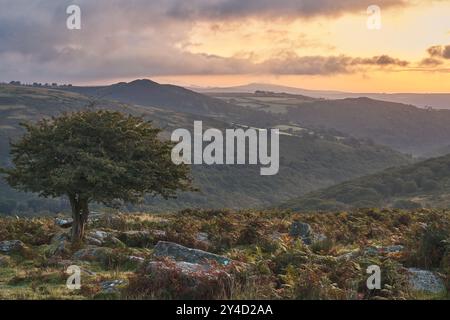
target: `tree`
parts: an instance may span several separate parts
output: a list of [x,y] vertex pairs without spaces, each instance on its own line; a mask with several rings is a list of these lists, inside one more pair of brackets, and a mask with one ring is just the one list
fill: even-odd
[[89,213],[89,203],[94,202],[110,205],[118,200],[126,202],[135,203],[142,199],[145,194],[160,195],[165,198],[175,197],[177,190],[192,190],[188,167],[184,165],[175,165],[171,160],[172,142],[158,140],[158,135],[161,131],[139,117],[127,116],[119,112],[105,111],[82,111],[48,119],[44,119],[36,124],[22,124],[27,131],[20,141],[11,144],[11,152],[13,168],[2,170],[8,183],[19,190],[37,193],[44,198],[67,196],[71,204],[73,220],[72,231],[72,241],[75,243],[83,240],[85,228]]

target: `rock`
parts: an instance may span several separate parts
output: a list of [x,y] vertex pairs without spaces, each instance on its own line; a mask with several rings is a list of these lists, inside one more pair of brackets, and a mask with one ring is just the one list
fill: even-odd
[[154,291],[148,297],[158,297],[165,296],[169,292],[172,299],[191,299],[195,300],[214,299],[230,299],[232,290],[232,276],[224,270],[211,267],[207,265],[187,262],[183,261],[152,261],[146,266],[145,273],[152,282],[147,285]]
[[404,251],[404,246],[400,245],[391,245],[393,246],[389,246],[381,248],[382,251],[388,253],[400,253]]
[[404,251],[404,246],[400,245],[393,245],[389,246],[383,247],[378,246],[374,246],[365,248],[364,250],[364,254],[373,256],[378,255],[394,253],[400,253]]
[[441,278],[434,273],[430,271],[414,268],[410,268],[406,270],[408,271],[408,275],[409,283],[413,290],[423,292],[435,294],[444,293],[446,289],[444,282]]
[[104,263],[108,261],[111,256],[113,251],[111,248],[101,247],[90,247],[88,248],[82,249],[74,253],[73,258],[75,260],[93,262],[102,262]]
[[294,221],[291,226],[290,229],[289,235],[292,237],[296,238],[300,238],[306,245],[311,245],[312,243],[312,239],[313,233],[311,228],[309,224],[303,223],[299,221]]
[[191,263],[201,264],[205,262],[205,260],[213,260],[223,265],[227,265],[231,263],[231,260],[225,257],[221,256],[201,250],[189,248],[180,245],[175,243],[170,242],[160,241],[154,248],[153,256],[160,257],[170,257],[176,260],[179,260]]
[[111,281],[105,281],[101,283],[100,284],[102,292],[103,293],[110,294],[117,293],[120,289],[121,286],[122,288],[125,284],[126,286],[126,281],[122,280],[113,280]]
[[124,243],[114,236],[113,232],[112,234],[104,231],[94,230],[90,232],[89,232],[85,239],[87,244],[92,245],[99,246],[103,246],[120,247],[122,248],[127,246]]
[[141,257],[135,256],[130,256],[128,257],[129,261],[134,262],[138,264],[140,264],[146,261],[145,260],[145,259]]
[[63,228],[69,228],[71,227],[73,223],[73,219],[69,218],[66,219],[62,218],[55,218],[55,224],[60,227]]
[[0,268],[5,268],[10,266],[11,264],[11,260],[9,256],[6,256],[0,255]]
[[117,237],[124,243],[130,247],[145,247],[150,246],[154,244],[154,239],[153,234],[148,231],[125,231],[127,232],[123,232]]
[[12,240],[8,241],[1,241],[0,244],[0,253],[9,254],[22,252],[26,247],[24,243],[22,241],[18,240]]

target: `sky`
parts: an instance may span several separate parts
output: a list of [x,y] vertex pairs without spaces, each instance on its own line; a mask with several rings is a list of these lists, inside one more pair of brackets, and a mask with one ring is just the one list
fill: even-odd
[[[0,81],[45,82],[70,83],[76,85],[97,85],[147,78],[163,83],[170,83],[188,86],[222,87],[254,83],[269,83],[311,89],[336,90],[358,92],[450,92],[450,0],[188,0],[75,0],[0,0]],[[76,4],[81,10],[81,29],[67,29],[67,7]],[[367,9],[375,5],[380,12]],[[381,28],[368,28],[377,23]]]

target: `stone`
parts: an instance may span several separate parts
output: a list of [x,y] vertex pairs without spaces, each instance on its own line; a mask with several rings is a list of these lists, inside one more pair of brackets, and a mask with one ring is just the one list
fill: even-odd
[[224,270],[203,264],[192,263],[184,261],[152,261],[146,266],[145,273],[156,283],[155,290],[172,291],[173,299],[186,299],[203,300],[207,298],[215,297],[218,299],[229,299],[232,291],[232,276]]
[[63,228],[69,228],[71,227],[73,223],[73,219],[69,218],[65,219],[66,218],[55,218],[55,224],[60,227]]
[[407,269],[409,282],[410,285],[413,290],[423,292],[430,293],[434,294],[445,293],[446,289],[444,282],[441,278],[431,271],[414,268]]
[[113,233],[98,230],[94,230],[90,232],[89,232],[85,239],[86,243],[90,245],[101,246],[123,247],[127,246],[121,241],[119,239],[115,237]]
[[89,248],[82,249],[78,251],[73,254],[73,259],[75,260],[93,262],[107,262],[111,256],[113,251],[111,248],[99,247],[87,247]]
[[122,280],[112,280],[110,281],[105,281],[100,283],[102,293],[111,294],[116,293],[121,289],[119,288],[125,285],[126,285],[126,281]]
[[125,231],[127,232],[123,232],[118,235],[118,239],[130,247],[146,247],[154,244],[154,238],[152,233],[148,231]]
[[129,261],[139,264],[141,264],[145,262],[145,259],[141,257],[135,256],[130,256],[128,257]]
[[310,225],[299,221],[294,221],[291,226],[290,229],[289,235],[292,237],[296,238],[300,238],[306,245],[311,245],[312,243],[312,239],[313,233]]
[[183,246],[175,243],[170,242],[160,241],[154,248],[153,256],[160,257],[170,257],[176,260],[183,261],[191,263],[202,264],[207,260],[213,260],[223,265],[227,265],[231,263],[232,260],[225,257],[221,256],[201,250],[189,248]]
[[391,246],[383,247],[382,250],[383,251],[387,253],[400,253],[404,251],[405,247],[401,245],[393,245]]
[[11,240],[7,241],[1,241],[0,244],[0,253],[9,254],[22,252],[26,247],[24,243],[22,241],[18,240]]

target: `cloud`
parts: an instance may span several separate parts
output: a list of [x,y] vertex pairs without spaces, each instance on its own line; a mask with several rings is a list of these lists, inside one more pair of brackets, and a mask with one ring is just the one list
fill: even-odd
[[[0,0],[0,7],[8,10],[0,10],[0,80],[7,80],[77,82],[166,75],[271,73],[282,74],[324,75],[356,72],[363,69],[405,67],[408,62],[385,55],[368,58],[344,56],[299,56],[289,52],[256,64],[246,56],[224,57],[186,52],[182,44],[186,42],[195,23],[202,20],[211,22],[250,17],[273,18],[311,17],[323,15],[336,15],[364,10],[373,0],[238,0],[162,0],[158,1],[138,0],[76,0]],[[82,31],[75,31],[66,29],[66,7],[75,3],[81,6],[82,12]],[[383,8],[407,5],[407,0],[378,0],[377,4]]]
[[443,63],[442,61],[434,58],[424,58],[424,59],[420,61],[419,65],[425,67],[434,67],[440,65],[444,64]]
[[[188,1],[172,1],[167,11],[168,15],[180,19],[192,18],[199,19],[224,19],[248,17],[265,17],[269,18],[290,17],[309,17],[321,15],[338,15],[344,13],[365,11],[367,7],[374,4],[374,0],[279,0],[277,1],[269,0],[190,0]],[[407,5],[408,1],[404,0],[379,0],[375,3],[382,8],[388,8]]]
[[435,46],[429,47],[427,51],[431,57],[439,58],[450,59],[450,45],[444,46],[439,45]]
[[295,54],[286,54],[284,58],[271,59],[266,61],[259,65],[258,71],[276,74],[303,75],[322,75],[345,74],[362,71],[368,67],[382,68],[391,67],[404,67],[409,65],[409,62],[394,58],[387,55],[377,56],[369,58],[352,57],[344,55],[334,56],[298,56]]

